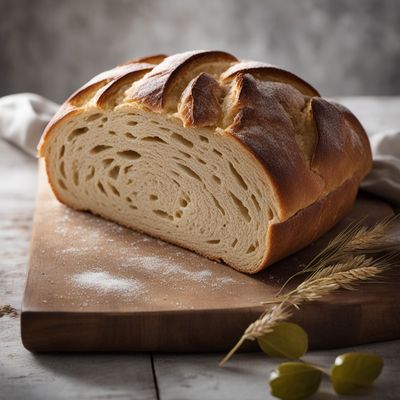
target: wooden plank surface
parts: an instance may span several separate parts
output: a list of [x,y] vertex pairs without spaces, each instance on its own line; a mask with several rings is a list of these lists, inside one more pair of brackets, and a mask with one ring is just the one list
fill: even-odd
[[[21,336],[26,349],[37,352],[60,351],[170,351],[187,352],[228,351],[240,334],[262,311],[264,302],[272,300],[284,282],[318,253],[337,233],[356,221],[368,227],[393,213],[391,207],[377,199],[359,195],[350,213],[333,229],[310,246],[255,275],[242,274],[223,264],[209,260],[192,252],[120,226],[93,215],[73,210],[59,203],[50,189],[43,165],[41,165],[38,199],[36,205],[28,275],[21,316]],[[331,295],[302,307],[301,312],[296,312],[295,319],[309,334],[311,348],[330,348],[400,338],[400,318],[394,317],[400,314],[398,291],[400,287],[400,274],[384,277],[385,284],[362,285],[356,290]],[[400,236],[400,225],[396,234]]]
[[[152,383],[147,381],[143,384],[131,376],[118,380],[118,374],[122,371],[114,364],[103,368],[103,373],[111,374],[114,369],[114,378],[105,379],[104,384],[98,381],[99,370],[89,366],[84,374],[82,370],[78,368],[80,364],[87,366],[84,362],[85,355],[66,356],[60,361],[60,355],[33,355],[23,348],[19,334],[19,316],[3,315],[0,319],[0,387],[7,388],[7,399],[26,399],[28,390],[33,394],[30,398],[37,399],[46,399],[46,388],[57,380],[58,393],[53,386],[52,399],[75,399],[78,391],[81,399],[106,398],[118,397],[118,390],[113,384],[114,379],[124,387],[129,386],[129,395],[126,390],[123,398],[156,398],[152,389],[147,393],[142,389]],[[36,160],[24,155],[12,146],[0,140],[0,175],[2,182],[0,186],[0,305],[7,304],[19,311],[25,277],[33,209],[36,192]],[[203,398],[217,399],[244,400],[238,386],[246,388],[246,399],[266,399],[266,378],[269,368],[262,354],[243,354],[234,358],[228,370],[215,367],[223,354],[192,355],[157,355],[154,361],[161,400],[173,398],[172,392],[176,386],[176,399]],[[382,129],[400,129],[400,96],[391,98],[342,98],[342,102],[353,110],[359,117],[369,132],[374,133]],[[383,376],[377,382],[377,389],[371,394],[361,398],[386,400],[397,399],[400,391],[400,383],[398,376],[400,369],[400,341],[369,345],[363,348],[369,351],[375,351],[384,356],[386,365]],[[116,360],[144,366],[146,372],[148,363],[143,363],[143,356],[131,355],[117,355]],[[59,363],[68,365],[72,359],[70,373],[61,373],[60,368],[52,367]],[[337,351],[311,352],[311,354],[332,359],[331,355]],[[327,400],[335,397],[322,393],[318,399]],[[113,355],[99,356],[107,361],[112,359]],[[42,365],[41,360],[47,360]]]

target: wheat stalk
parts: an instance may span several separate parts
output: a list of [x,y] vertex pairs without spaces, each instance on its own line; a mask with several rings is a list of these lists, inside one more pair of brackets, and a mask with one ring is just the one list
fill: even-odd
[[[236,344],[218,365],[223,366],[241,346],[245,340],[254,340],[268,333],[272,332],[276,324],[289,318],[293,313],[293,307],[297,308],[304,302],[317,300],[339,289],[353,290],[356,284],[375,278],[388,268],[393,255],[389,251],[398,250],[399,242],[391,238],[387,239],[386,234],[393,219],[384,219],[368,230],[359,224],[351,225],[334,238],[304,269],[302,273],[307,272],[311,274],[303,282],[283,296],[278,294],[274,300],[267,302],[270,306],[257,320],[250,324]],[[372,247],[377,254],[388,250],[389,254],[378,258],[368,257],[360,253],[361,251],[370,252]]]

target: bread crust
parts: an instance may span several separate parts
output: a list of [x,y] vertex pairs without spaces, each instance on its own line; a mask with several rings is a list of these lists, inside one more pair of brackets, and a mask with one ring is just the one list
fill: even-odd
[[344,182],[337,188],[309,206],[304,208],[284,222],[271,224],[267,236],[267,245],[268,251],[265,255],[264,259],[257,270],[253,271],[253,274],[263,269],[277,261],[303,248],[325,233],[335,225],[347,214],[354,202],[358,189],[359,176],[353,176]]
[[235,64],[222,74],[221,78],[225,81],[228,81],[232,79],[236,76],[244,73],[249,74],[260,80],[283,82],[289,83],[303,94],[311,97],[320,96],[319,92],[311,85],[296,75],[290,72],[271,64],[254,61],[242,61]]
[[[225,135],[240,144],[243,151],[248,153],[262,169],[265,177],[265,184],[270,187],[274,203],[273,216],[266,235],[267,251],[262,261],[251,273],[258,271],[305,246],[337,223],[352,206],[361,179],[371,170],[372,158],[368,138],[361,124],[349,110],[339,104],[322,98],[312,86],[294,74],[272,65],[250,61],[241,61],[228,53],[217,51],[194,51],[167,57],[160,55],[146,57],[128,62],[96,76],[71,96],[64,104],[46,127],[39,146],[39,156],[46,156],[46,148],[58,126],[88,109],[112,109],[121,105],[147,109],[173,119],[185,127],[206,127],[218,135]],[[54,184],[50,182],[57,198],[62,201]],[[46,169],[51,168],[46,159]]]
[[[172,108],[177,105],[180,96],[183,90],[176,90],[176,86],[180,86],[184,89],[187,85],[197,74],[192,73],[200,68],[202,72],[207,72],[208,68],[215,69],[217,73],[227,68],[232,63],[237,61],[236,57],[221,51],[192,51],[190,52],[182,53],[169,57],[159,64],[136,85],[134,85],[128,95],[131,100],[137,102],[144,104],[152,110],[157,112],[166,111],[176,111]],[[177,99],[172,92],[174,89],[177,93]]]
[[197,127],[216,126],[222,117],[222,110],[218,100],[222,94],[222,90],[217,82],[213,77],[206,73],[201,73],[190,82],[182,94],[178,108],[179,115],[183,123],[184,127]]

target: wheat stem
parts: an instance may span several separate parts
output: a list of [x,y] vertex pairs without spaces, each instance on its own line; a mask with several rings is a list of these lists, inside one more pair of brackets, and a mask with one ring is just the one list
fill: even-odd
[[236,352],[241,346],[246,339],[244,336],[242,336],[232,349],[229,352],[221,361],[219,364],[220,367],[222,367]]

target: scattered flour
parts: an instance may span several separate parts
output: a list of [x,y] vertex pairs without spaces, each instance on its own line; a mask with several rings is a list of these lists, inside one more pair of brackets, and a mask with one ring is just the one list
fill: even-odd
[[[152,277],[160,277],[165,284],[173,286],[182,280],[194,282],[204,287],[208,287],[217,290],[232,283],[237,283],[236,279],[225,276],[217,270],[220,263],[214,262],[217,268],[211,268],[201,269],[202,257],[199,256],[199,268],[189,269],[184,260],[186,253],[177,247],[174,257],[162,254],[162,247],[169,246],[166,242],[145,235],[135,236],[131,243],[119,242],[117,246],[108,247],[109,255],[113,256],[113,261],[119,270],[125,268],[140,269]],[[116,235],[123,234],[127,229],[119,225],[88,214],[79,214],[79,219],[71,218],[73,211],[65,207],[58,217],[55,233],[63,237],[67,237],[71,243],[71,246],[55,250],[59,257],[78,256],[90,253],[96,253],[101,254],[101,250],[107,242],[115,242]],[[143,282],[133,278],[121,278],[100,269],[96,266],[95,268],[73,275],[71,279],[75,287],[82,289],[91,289],[101,293],[110,293],[134,297],[151,291],[150,282]],[[145,247],[147,242],[156,243],[160,248],[160,254],[143,255],[136,252],[141,249],[141,242]],[[82,262],[79,258],[74,262]]]
[[83,289],[93,289],[101,293],[110,293],[110,292],[121,295],[134,296],[140,295],[144,290],[144,284],[133,279],[122,278],[116,277],[107,272],[99,271],[86,271],[75,275],[72,278],[73,282],[79,287]]
[[165,276],[171,276],[175,275],[174,278],[175,280],[177,275],[196,282],[204,282],[213,276],[212,272],[208,270],[190,271],[175,261],[170,260],[164,256],[165,257],[151,256],[131,256],[126,260],[132,267],[145,269],[153,274],[157,274]]

